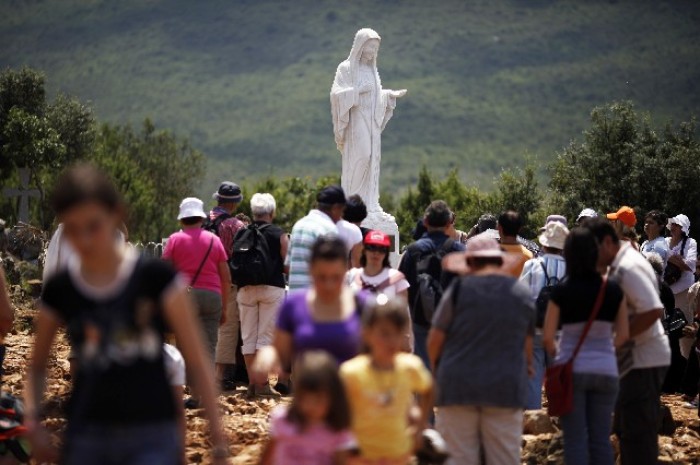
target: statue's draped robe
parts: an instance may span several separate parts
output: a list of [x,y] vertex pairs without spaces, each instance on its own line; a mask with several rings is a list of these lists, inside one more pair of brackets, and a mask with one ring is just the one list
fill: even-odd
[[[379,202],[379,180],[381,157],[381,133],[392,116],[396,103],[395,98],[390,96],[390,91],[382,89],[380,78],[377,71],[376,60],[363,71],[360,61],[362,51],[368,40],[375,39],[380,40],[380,36],[372,29],[361,29],[356,35],[349,58],[339,65],[330,94],[332,118],[336,143],[342,154],[342,186],[348,196],[356,194],[360,195],[366,204],[369,212],[382,212]],[[373,86],[372,91],[360,94],[360,90],[366,82]]]

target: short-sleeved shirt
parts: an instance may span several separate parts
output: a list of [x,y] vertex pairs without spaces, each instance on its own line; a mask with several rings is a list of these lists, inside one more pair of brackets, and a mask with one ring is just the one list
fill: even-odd
[[414,355],[402,353],[396,355],[393,370],[379,370],[373,367],[371,359],[368,355],[359,355],[341,366],[340,373],[344,382],[353,417],[353,431],[356,435],[362,456],[369,459],[392,458],[399,458],[411,452],[412,442],[407,432],[408,426],[408,412],[413,404],[413,395],[426,393],[432,387],[432,378],[422,361]]
[[246,225],[239,219],[234,216],[231,216],[226,210],[218,206],[211,210],[209,217],[212,222],[222,215],[226,215],[230,217],[222,221],[219,225],[216,233],[221,240],[223,246],[227,254],[227,257],[230,258],[233,251],[233,244],[236,233]]
[[529,288],[531,297],[533,302],[537,300],[543,288],[547,285],[547,281],[546,277],[549,277],[550,285],[554,285],[562,282],[566,275],[566,263],[563,256],[551,254],[545,254],[539,257],[531,259],[526,262],[520,275],[519,280]]
[[82,425],[132,425],[157,423],[176,419],[170,384],[166,371],[163,346],[166,323],[163,314],[163,303],[169,294],[183,285],[172,268],[164,261],[139,258],[130,248],[121,264],[116,278],[109,286],[95,287],[83,280],[78,260],[73,260],[66,270],[59,272],[45,284],[42,296],[42,311],[54,315],[65,325],[73,348],[79,361],[73,392],[68,407],[68,418],[73,431],[79,431]]
[[446,338],[437,370],[438,395],[436,405],[441,406],[467,405],[512,408],[523,408],[526,402],[528,380],[525,347],[526,336],[534,334],[535,315],[534,304],[527,288],[511,276],[499,275],[469,276],[455,280],[444,296],[433,320],[433,327],[445,333]]
[[[618,377],[617,359],[615,352],[613,330],[619,308],[624,296],[623,292],[619,285],[613,281],[607,281],[603,303],[588,333],[574,362],[574,372],[598,374]],[[569,361],[592,312],[603,278],[595,274],[588,277],[574,279],[570,278],[552,289],[551,300],[559,306],[562,329],[558,353],[556,359],[557,363],[564,363]]]
[[[362,333],[359,309],[343,321],[333,322],[321,322],[315,321],[308,304],[308,291],[298,291],[290,294],[281,307],[277,323],[277,328],[292,335],[294,352],[297,356],[306,351],[313,350],[322,350],[327,352],[335,358],[339,364],[357,355],[360,349],[362,340]],[[358,296],[356,303],[360,304]]]
[[171,386],[182,386],[186,384],[186,372],[184,358],[178,349],[172,345],[167,343],[163,345],[165,366],[168,379]]
[[364,237],[360,228],[356,225],[345,220],[340,220],[336,225],[338,230],[338,234],[345,244],[349,252],[357,245],[362,243]]
[[514,277],[519,278],[522,274],[525,263],[529,260],[533,258],[533,253],[528,249],[524,246],[520,244],[505,244],[501,243],[500,245],[503,250],[508,253],[512,255],[517,256],[519,260],[516,265],[511,269],[511,273]]
[[[171,260],[176,269],[182,274],[188,284],[197,289],[207,290],[221,294],[221,278],[219,272],[219,264],[227,261],[227,255],[220,239],[215,235],[200,228],[188,228],[172,234],[168,240],[163,255],[164,259]],[[198,276],[196,282],[192,283],[197,271],[202,263],[204,263]],[[212,249],[207,256],[210,245]]]
[[307,216],[298,221],[294,226],[291,234],[289,250],[287,259],[289,266],[289,290],[295,290],[307,288],[311,285],[311,280],[309,274],[309,261],[311,248],[318,238],[327,235],[338,235],[338,230],[335,224],[329,216],[318,210],[311,210]]
[[[629,243],[622,242],[620,250],[611,266],[609,276],[619,284],[626,296],[628,311],[630,317],[650,311],[664,309],[660,298],[657,278],[651,266],[642,254],[633,249]],[[649,368],[666,366],[670,365],[671,354],[668,339],[665,333],[660,319],[653,323],[650,327],[632,339],[634,343],[633,358],[633,368]]]
[[669,248],[665,238],[660,236],[652,240],[648,240],[643,242],[640,248],[640,252],[647,258],[651,253],[655,253],[659,255],[663,260],[665,266],[667,262],[669,254]]
[[272,465],[334,465],[334,455],[339,452],[350,450],[356,448],[356,441],[350,430],[334,431],[325,426],[319,425],[310,427],[302,431],[299,426],[288,420],[288,406],[279,405],[270,413],[270,436],[275,442],[275,446],[272,461]]
[[671,289],[673,290],[674,294],[678,294],[687,290],[694,284],[695,280],[694,273],[696,269],[697,259],[697,243],[694,239],[690,238],[687,239],[684,250],[683,247],[683,239],[675,247],[671,247],[671,237],[666,238],[666,242],[669,248],[669,257],[675,255],[681,256],[686,264],[691,270],[682,270],[680,278],[678,281],[670,285]]
[[385,268],[378,274],[374,276],[368,276],[362,268],[355,268],[348,271],[346,278],[349,286],[358,292],[362,291],[364,287],[369,286],[377,287],[377,292],[384,294],[389,298],[393,298],[398,294],[408,289],[411,286],[400,271],[390,268]]

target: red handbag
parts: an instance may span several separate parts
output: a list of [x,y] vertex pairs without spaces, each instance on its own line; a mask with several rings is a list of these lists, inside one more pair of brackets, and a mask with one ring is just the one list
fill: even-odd
[[568,414],[573,410],[573,367],[574,361],[603,303],[607,281],[607,277],[604,277],[599,291],[590,317],[580,337],[576,347],[571,357],[567,362],[546,368],[545,387],[545,391],[548,402],[548,415],[557,417]]

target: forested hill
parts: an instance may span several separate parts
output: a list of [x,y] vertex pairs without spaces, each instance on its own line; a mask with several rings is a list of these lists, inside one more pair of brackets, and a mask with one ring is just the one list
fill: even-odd
[[335,68],[347,55],[358,27],[373,27],[384,37],[378,62],[385,87],[410,89],[384,135],[384,187],[404,187],[414,180],[422,163],[437,171],[459,166],[464,180],[485,185],[502,167],[516,165],[527,151],[546,161],[586,127],[591,107],[607,101],[629,99],[659,120],[686,120],[700,108],[700,1],[655,1],[391,0],[376,1],[244,0],[193,1],[189,0],[0,0],[0,67],[28,65],[45,71],[51,92],[63,91],[90,101],[101,121],[138,123],[148,115],[160,127],[170,128],[185,136],[210,157],[207,189],[223,177],[243,180],[266,175],[317,175],[338,172],[341,160],[333,142],[328,95]]

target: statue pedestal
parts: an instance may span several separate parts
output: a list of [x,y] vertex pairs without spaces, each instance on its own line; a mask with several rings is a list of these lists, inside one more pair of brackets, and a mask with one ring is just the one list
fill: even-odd
[[390,260],[392,267],[396,268],[398,266],[400,257],[399,252],[399,230],[395,218],[391,215],[382,211],[376,211],[372,212],[369,212],[367,218],[363,221],[362,226],[369,229],[381,231],[390,236],[392,245],[391,246]]

